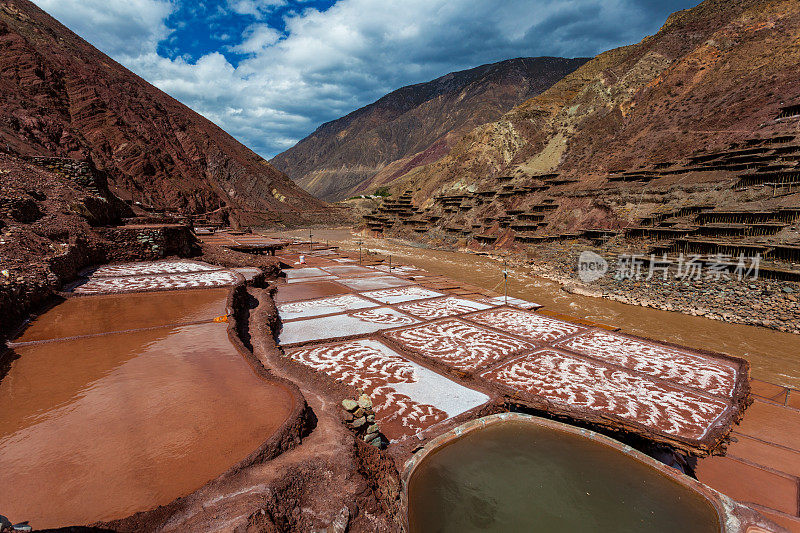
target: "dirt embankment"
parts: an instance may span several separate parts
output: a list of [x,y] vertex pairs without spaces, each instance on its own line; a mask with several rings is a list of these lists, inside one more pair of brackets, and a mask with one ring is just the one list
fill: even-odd
[[[651,276],[648,264],[639,266],[639,273],[630,270],[628,259],[631,255],[610,253],[608,247],[594,247],[585,243],[567,244],[552,243],[538,246],[534,254],[516,261],[516,265],[531,269],[533,273],[560,283],[566,291],[586,296],[605,298],[625,303],[730,322],[764,327],[800,335],[800,309],[797,283],[754,276],[755,270],[744,276],[752,265],[748,257],[741,278],[734,271],[719,276],[706,265],[695,278],[694,271],[687,275],[688,266],[684,265],[684,275],[678,276],[676,263],[665,278],[662,271],[655,270]],[[609,271],[601,279],[584,283],[577,275],[578,256],[585,250],[591,250],[607,258]],[[618,275],[633,273],[633,278]]]
[[[512,240],[509,246],[483,249],[501,261],[507,260],[510,266],[559,283],[565,291],[585,296],[608,299],[624,303],[739,324],[757,326],[800,335],[800,285],[796,282],[767,277],[779,264],[760,261],[758,273],[754,256],[744,256],[741,277],[733,266],[725,272],[714,271],[713,261],[706,261],[700,268],[696,263],[692,266],[692,254],[684,254],[683,264],[674,253],[667,258],[671,266],[667,275],[655,265],[651,275],[648,251],[657,243],[626,242],[619,237],[598,246],[587,239],[573,237],[557,242],[545,242],[526,248],[514,245]],[[433,230],[422,236],[401,231],[389,235],[409,242],[420,243],[428,248],[464,253],[464,239],[443,238]],[[608,271],[599,279],[586,283],[578,277],[579,255],[585,251],[597,253],[607,261]],[[725,261],[738,265],[739,258],[731,255]],[[660,262],[663,256],[656,254],[655,260]],[[480,245],[471,248],[481,250]]]
[[34,308],[41,305],[61,286],[75,278],[81,269],[91,264],[106,261],[121,260],[127,255],[140,255],[140,243],[118,242],[102,237],[94,228],[119,223],[123,217],[132,216],[131,210],[109,192],[105,175],[99,172],[88,162],[75,162],[74,166],[62,171],[57,171],[23,158],[0,153],[0,317],[0,342],[8,338]]
[[[271,436],[249,456],[222,475],[191,494],[167,505],[120,520],[95,525],[93,531],[197,531],[207,530],[264,531],[397,531],[401,522],[399,468],[391,456],[359,441],[342,423],[340,398],[351,397],[357,392],[353,389],[308,372],[285,357],[274,339],[281,326],[268,282],[269,275],[263,273],[250,282],[236,286],[231,293],[228,305],[234,312],[229,318],[229,335],[232,342],[260,376],[267,380],[284,384],[296,399],[297,407],[281,429]],[[205,260],[221,251],[205,248]],[[240,266],[235,259],[228,258],[231,266]],[[263,258],[268,263],[275,259]]]

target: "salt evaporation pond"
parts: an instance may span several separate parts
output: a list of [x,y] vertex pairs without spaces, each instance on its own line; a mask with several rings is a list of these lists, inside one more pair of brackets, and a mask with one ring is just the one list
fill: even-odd
[[472,431],[432,451],[413,469],[408,487],[410,532],[485,532],[489,531],[566,532],[706,532],[721,531],[717,511],[707,499],[651,467],[612,447],[581,436],[531,423],[508,421]]
[[16,521],[29,520],[35,528],[83,524],[119,518],[167,503],[198,488],[252,453],[284,423],[293,409],[294,396],[281,385],[261,379],[229,341],[226,324],[209,321],[225,312],[226,289],[72,298],[39,317],[19,340],[27,343],[13,348],[9,371],[0,380],[0,511]]
[[[629,305],[607,299],[571,294],[562,290],[560,284],[534,275],[526,268],[514,267],[509,270],[509,295],[538,303],[550,310],[621,327],[628,333],[696,348],[712,350],[747,359],[752,365],[752,377],[789,387],[800,388],[800,359],[796,356],[800,348],[800,336],[756,326],[749,326],[634,305]],[[384,255],[393,254],[396,263],[400,260],[426,270],[433,274],[442,275],[454,280],[502,292],[502,277],[503,263],[485,256],[408,246],[394,239],[376,239],[358,237],[365,247],[374,248]],[[316,239],[326,239],[358,254],[359,243],[350,230],[318,230],[313,231]],[[307,238],[308,230],[298,230],[293,234],[299,238]],[[283,232],[284,237],[293,233]]]

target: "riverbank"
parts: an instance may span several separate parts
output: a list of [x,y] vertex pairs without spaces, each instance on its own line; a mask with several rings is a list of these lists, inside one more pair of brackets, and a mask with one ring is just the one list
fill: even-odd
[[[718,277],[708,271],[697,279],[678,278],[675,264],[665,278],[662,272],[655,272],[650,276],[648,265],[639,265],[639,276],[618,278],[620,257],[624,264],[630,256],[610,254],[606,249],[588,246],[580,243],[564,244],[542,244],[524,258],[513,255],[509,257],[514,266],[530,269],[533,274],[558,282],[567,292],[597,298],[603,298],[627,304],[703,317],[714,320],[762,327],[800,335],[800,308],[797,283],[770,279],[746,277],[740,280],[736,276]],[[588,250],[607,259],[609,270],[602,278],[588,282],[582,281],[577,273],[580,254]],[[626,263],[624,269],[631,265]]]
[[[609,300],[626,304],[702,317],[723,322],[761,327],[800,335],[800,283],[753,276],[751,258],[745,258],[742,280],[733,270],[719,275],[708,262],[699,267],[689,263],[690,255],[681,266],[684,272],[680,273],[677,258],[673,258],[668,275],[663,278],[663,270],[655,265],[651,276],[648,256],[635,255],[636,250],[613,243],[596,246],[586,239],[543,243],[524,249],[485,249],[459,246],[459,242],[428,239],[407,239],[398,237],[365,237],[363,241],[371,243],[392,242],[415,248],[485,256],[501,263],[505,262],[510,268],[556,282],[567,292],[578,295]],[[579,259],[584,252],[591,252],[604,259],[608,269],[602,277],[588,282],[581,280],[578,271]]]
[[[594,298],[602,298],[626,304],[679,313],[732,323],[762,327],[800,335],[800,287],[798,283],[754,276],[749,257],[745,260],[742,279],[733,271],[718,276],[707,264],[684,275],[678,272],[678,261],[673,261],[666,276],[655,266],[651,275],[648,258],[622,253],[613,247],[595,247],[585,240],[564,243],[544,243],[526,250],[484,251],[447,245],[404,241],[409,245],[468,254],[481,254],[515,268],[560,284],[566,292]],[[588,282],[582,280],[578,271],[580,256],[586,252],[592,252],[606,261],[608,269],[602,277]],[[685,274],[690,269],[687,258],[683,268]]]

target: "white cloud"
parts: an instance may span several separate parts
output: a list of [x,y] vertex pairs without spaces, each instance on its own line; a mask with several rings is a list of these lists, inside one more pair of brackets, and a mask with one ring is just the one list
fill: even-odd
[[157,44],[171,33],[164,21],[175,7],[171,0],[34,0],[37,5],[55,17],[62,23],[117,60],[136,57],[155,50]]
[[250,15],[261,19],[262,17],[276,8],[287,4],[286,0],[228,0],[228,6],[236,13],[243,15]]
[[243,36],[244,38],[240,44],[230,47],[231,51],[244,54],[254,54],[262,51],[268,47],[276,43],[279,39],[281,35],[278,31],[264,24],[257,24],[248,27]]
[[267,158],[287,148],[325,121],[341,116],[403,85],[425,81],[446,73],[512,57],[543,55],[583,56],[635,41],[658,29],[670,11],[694,5],[698,0],[511,0],[488,2],[481,0],[340,0],[323,13],[312,8],[286,12],[284,35],[259,20],[287,0],[227,0],[229,9],[255,19],[242,35],[220,45],[220,50],[247,54],[235,68],[220,52],[209,53],[193,63],[182,57],[171,60],[157,55],[156,44],[170,35],[164,19],[176,8],[169,0],[33,0],[71,28],[140,75],[210,119]]

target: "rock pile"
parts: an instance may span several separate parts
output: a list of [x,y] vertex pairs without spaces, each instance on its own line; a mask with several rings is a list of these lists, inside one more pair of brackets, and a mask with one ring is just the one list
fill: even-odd
[[14,524],[6,517],[0,514],[0,533],[25,532],[32,531],[32,527],[26,522],[23,522],[18,524]]
[[[643,266],[640,279],[617,279],[615,262],[618,257],[599,248],[589,248],[577,242],[569,245],[557,243],[537,246],[535,257],[530,257],[529,261],[514,262],[514,266],[524,267],[533,274],[553,280],[561,284],[566,292],[595,297],[600,297],[628,304],[705,317],[711,319],[764,327],[796,334],[800,333],[800,309],[796,294],[797,282],[763,278],[738,280],[735,276],[717,279],[707,277],[708,270],[704,270],[704,275],[699,279],[680,279],[675,277],[675,270],[665,280],[658,274],[647,280],[648,268]],[[586,284],[578,279],[575,270],[580,252],[587,249],[606,255],[609,262],[609,272],[601,278]]]
[[[102,195],[107,182],[107,177],[99,171],[88,161],[84,161],[67,158],[36,156],[23,158],[28,161],[65,177],[71,180],[75,183],[91,191],[95,194]],[[102,185],[98,185],[98,178],[102,179]]]
[[356,400],[350,399],[346,399],[341,402],[344,409],[343,415],[348,427],[363,441],[377,448],[382,448],[384,443],[378,424],[375,421],[375,416],[372,401],[367,394],[361,394]]

